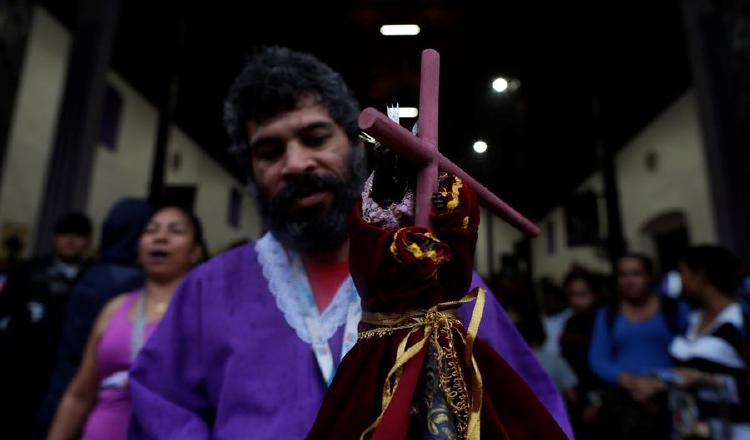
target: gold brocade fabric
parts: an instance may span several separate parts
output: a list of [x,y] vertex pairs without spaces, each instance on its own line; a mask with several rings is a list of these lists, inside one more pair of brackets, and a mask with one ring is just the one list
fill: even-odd
[[[359,339],[389,336],[400,330],[410,330],[399,343],[395,361],[388,373],[383,386],[381,412],[377,419],[361,434],[360,439],[364,439],[366,435],[376,429],[395,393],[405,364],[419,353],[428,344],[432,345],[439,368],[439,381],[440,387],[457,422],[456,428],[460,439],[475,440],[480,439],[480,418],[482,398],[482,382],[480,373],[473,355],[473,348],[483,311],[485,299],[485,290],[477,288],[459,300],[438,304],[426,310],[416,310],[401,314],[384,314],[363,312],[362,321],[378,327],[359,333]],[[465,338],[460,332],[454,332],[454,325],[461,325],[455,311],[460,305],[476,300]],[[469,385],[464,376],[454,337],[456,333],[465,345],[464,360],[469,369],[471,376]],[[410,345],[409,338],[421,330],[423,334],[419,340]]]

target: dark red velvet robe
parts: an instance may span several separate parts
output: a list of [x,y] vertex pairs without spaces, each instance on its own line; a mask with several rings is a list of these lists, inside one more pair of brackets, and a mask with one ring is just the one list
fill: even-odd
[[[383,229],[365,222],[362,217],[361,200],[355,206],[350,229],[350,266],[353,279],[361,296],[364,311],[392,314],[403,313],[417,309],[428,309],[436,304],[458,300],[465,296],[470,285],[479,212],[475,195],[467,186],[453,183],[448,178],[448,184],[441,188],[452,203],[450,209],[433,212],[434,239],[431,248],[439,258],[416,258],[407,245],[430,241],[423,228],[411,227],[396,231]],[[308,439],[357,439],[380,415],[384,382],[396,359],[397,347],[409,330],[403,329],[386,336],[360,339],[343,360],[330,387]],[[481,417],[481,438],[486,439],[566,439],[565,434],[525,382],[489,345],[477,339],[473,353],[483,381]],[[395,393],[378,426],[365,437],[372,440],[398,440],[407,438],[412,404],[427,350],[423,348],[417,355],[406,363]],[[452,327],[460,360],[464,359],[464,347],[458,334],[466,335],[466,330],[458,323]],[[471,384],[471,369],[462,361],[462,368],[467,386]],[[422,337],[421,329],[410,337],[410,345]],[[360,331],[369,329],[368,324],[361,324]]]

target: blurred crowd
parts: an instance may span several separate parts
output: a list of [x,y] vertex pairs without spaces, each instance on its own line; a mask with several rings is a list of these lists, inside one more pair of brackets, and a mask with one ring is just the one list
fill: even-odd
[[133,359],[164,313],[172,294],[183,278],[193,266],[207,257],[200,221],[187,209],[166,203],[155,207],[141,199],[123,199],[113,206],[100,229],[98,249],[92,249],[93,225],[86,215],[79,213],[66,214],[56,222],[52,254],[35,257],[27,261],[10,261],[3,266],[0,296],[0,411],[2,415],[2,437],[10,439],[43,438],[75,438],[82,425],[84,437],[98,433],[99,438],[107,438],[106,432],[124,432],[129,418],[127,374]]
[[[628,254],[617,260],[617,272],[610,276],[574,266],[559,286],[546,278],[539,283],[536,296],[528,286],[501,285],[496,287],[522,335],[565,399],[578,439],[623,438],[714,438],[719,439],[750,438],[747,361],[750,353],[750,293],[747,272],[743,278],[742,263],[725,248],[707,245],[688,248],[679,259],[678,270],[658,275],[651,260],[643,254]],[[84,214],[72,213],[60,218],[55,227],[53,253],[5,266],[0,294],[0,403],[5,438],[72,438],[82,425],[84,433],[101,435],[113,429],[125,432],[128,421],[127,373],[139,349],[154,330],[180,281],[197,263],[207,258],[200,222],[189,210],[167,204],[154,207],[140,199],[123,199],[114,205],[101,228],[97,250],[92,252],[92,224]]]
[[748,362],[750,356],[750,292],[747,275],[737,257],[722,247],[706,245],[688,248],[681,256],[677,270],[658,275],[650,258],[641,254],[628,254],[617,260],[617,272],[611,276],[591,272],[582,267],[573,267],[559,286],[545,279],[538,286],[538,294],[516,295],[506,299],[506,306],[515,318],[518,328],[565,399],[578,439],[622,438],[627,439],[709,438],[720,439],[750,438],[750,407],[748,403]]

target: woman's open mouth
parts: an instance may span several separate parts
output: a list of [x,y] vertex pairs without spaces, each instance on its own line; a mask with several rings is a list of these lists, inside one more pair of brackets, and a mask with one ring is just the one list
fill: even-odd
[[170,253],[162,250],[153,251],[148,253],[149,262],[153,264],[161,264],[166,262],[170,258]]

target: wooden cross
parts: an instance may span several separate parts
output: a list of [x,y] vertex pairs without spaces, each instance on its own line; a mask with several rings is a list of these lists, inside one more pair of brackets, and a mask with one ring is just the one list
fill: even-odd
[[437,190],[438,169],[459,177],[477,193],[480,204],[515,227],[528,236],[533,237],[539,234],[538,227],[444,156],[438,150],[438,109],[439,87],[439,53],[431,48],[422,51],[418,129],[418,137],[372,107],[367,108],[362,111],[359,118],[359,127],[384,146],[393,150],[406,159],[415,163],[418,167],[417,184],[415,199],[415,225],[431,229],[429,217],[431,209],[431,196]]

